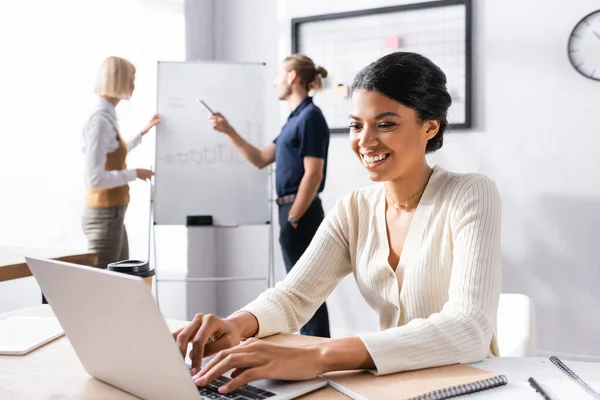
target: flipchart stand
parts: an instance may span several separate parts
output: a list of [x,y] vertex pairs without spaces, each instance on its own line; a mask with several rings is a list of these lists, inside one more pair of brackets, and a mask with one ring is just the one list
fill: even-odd
[[[156,224],[154,220],[154,208],[155,202],[153,181],[150,187],[150,204],[148,238],[148,254],[147,258],[155,270],[155,285],[153,285],[154,296],[157,304],[160,309],[160,282],[181,282],[185,283],[198,282],[214,283],[227,282],[266,282],[268,288],[273,287],[275,283],[275,268],[274,255],[273,206],[275,202],[273,182],[274,182],[274,170],[272,166],[269,166],[268,177],[269,175],[269,182],[268,186],[269,194],[268,198],[269,220],[265,222],[268,227],[268,249],[267,276],[237,276],[225,277],[219,276],[197,277],[178,277],[173,277],[161,278],[161,267],[158,262],[156,236]],[[237,229],[239,226],[234,227],[227,225],[211,225],[205,227],[211,229]],[[217,270],[220,265],[216,265]]]

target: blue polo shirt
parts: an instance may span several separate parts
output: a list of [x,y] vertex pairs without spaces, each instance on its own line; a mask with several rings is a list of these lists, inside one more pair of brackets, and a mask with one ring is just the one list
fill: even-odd
[[327,158],[330,132],[322,111],[313,102],[312,97],[306,97],[289,116],[279,135],[274,141],[276,145],[276,192],[278,197],[291,194],[296,194],[305,171],[304,170],[303,160],[305,156],[315,157],[324,159],[323,176],[318,192],[324,190],[327,165]]

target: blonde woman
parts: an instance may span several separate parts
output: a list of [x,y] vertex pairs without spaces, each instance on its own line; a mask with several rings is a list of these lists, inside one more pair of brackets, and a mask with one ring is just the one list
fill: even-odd
[[83,151],[85,159],[85,171],[86,193],[85,208],[83,216],[83,229],[88,241],[88,248],[97,252],[98,258],[97,267],[106,268],[109,263],[128,258],[128,240],[124,222],[125,213],[130,200],[128,183],[137,179],[149,180],[153,174],[149,169],[127,169],[126,160],[127,153],[140,144],[144,135],[161,120],[157,113],[142,130],[128,142],[124,141],[119,131],[115,109],[121,100],[130,100],[135,87],[135,67],[126,59],[115,57],[109,57],[102,64],[97,75],[94,92],[98,97],[96,106],[86,123],[82,133]]
[[[276,162],[276,181],[277,203],[279,207],[280,242],[286,270],[289,273],[308,247],[324,217],[324,212],[318,194],[324,189],[327,166],[327,157],[330,134],[327,123],[319,107],[314,104],[310,94],[322,89],[322,78],[327,78],[327,70],[318,66],[307,56],[300,54],[293,54],[284,60],[280,67],[275,83],[278,99],[288,103],[291,112],[278,137],[264,149],[259,149],[244,140],[221,114],[217,113],[211,117],[213,128],[227,135],[235,146],[247,160],[260,169]],[[301,330],[302,335],[329,337],[330,333],[327,308],[324,302]]]

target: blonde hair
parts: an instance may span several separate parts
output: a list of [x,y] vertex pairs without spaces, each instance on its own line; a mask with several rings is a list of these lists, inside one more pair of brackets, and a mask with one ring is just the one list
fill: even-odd
[[131,86],[135,73],[135,68],[130,62],[123,58],[111,56],[104,60],[99,69],[96,78],[94,89],[94,93],[99,96],[121,99],[129,99],[131,96]]
[[303,83],[306,90],[315,92],[323,89],[323,83],[322,78],[326,78],[328,74],[327,70],[320,66],[316,66],[312,59],[304,55],[295,53],[284,59],[284,63],[289,71],[296,71],[298,77],[301,83]]

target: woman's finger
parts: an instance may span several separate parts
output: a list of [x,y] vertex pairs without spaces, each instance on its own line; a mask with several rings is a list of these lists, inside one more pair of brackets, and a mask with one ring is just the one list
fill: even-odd
[[202,377],[207,373],[215,366],[219,363],[226,357],[230,354],[232,354],[233,349],[228,349],[219,352],[207,363],[203,366],[195,376],[193,376],[193,380],[195,381]]
[[[212,356],[218,353],[223,350],[231,348],[230,342],[225,338],[216,340],[215,342],[208,342],[204,347],[202,359]],[[197,375],[200,371],[200,367],[191,367],[192,375]],[[191,361],[196,358],[193,347],[189,355]]]
[[246,369],[231,380],[231,381],[219,388],[219,392],[223,394],[227,394],[232,392],[237,389],[253,381],[269,377],[269,371],[267,367],[263,366],[258,366],[258,367]]
[[196,334],[192,340],[194,352],[193,353],[193,358],[191,358],[191,367],[200,370],[205,347],[208,342],[213,340],[213,336],[218,332],[218,318],[213,315],[205,315],[202,319],[201,325],[197,331]]
[[185,327],[183,327],[178,329],[172,333],[174,340],[177,340],[177,337],[179,334]]
[[243,372],[247,370],[247,368],[235,368],[230,375],[231,379],[233,379],[240,375]]
[[212,367],[207,366],[202,370],[199,378],[194,381],[199,386],[203,386],[207,385],[228,371],[235,368],[250,368],[259,366],[261,364],[261,360],[256,357],[256,354],[250,353],[233,353],[226,356]]
[[224,350],[231,349],[229,348],[233,347],[228,336],[223,336],[223,337],[213,342],[207,343],[204,348],[204,353],[203,357],[211,356]]
[[188,344],[192,339],[200,327],[202,323],[203,314],[196,314],[191,323],[185,327],[178,331],[176,339],[177,346],[178,346],[183,357],[184,357],[187,349]]

